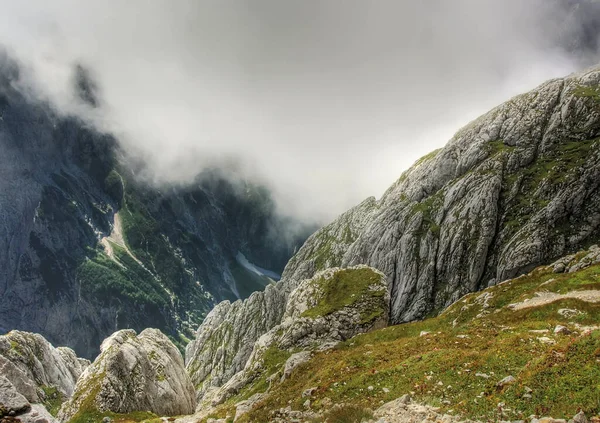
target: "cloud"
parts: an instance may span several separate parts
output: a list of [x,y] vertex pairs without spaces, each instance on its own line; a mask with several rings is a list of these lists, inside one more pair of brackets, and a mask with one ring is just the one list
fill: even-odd
[[[598,9],[592,1],[522,0],[391,1],[333,0],[322,1],[238,0],[175,1],[147,0],[82,2],[77,0],[33,1],[1,0],[0,42],[23,63],[28,90],[51,101],[61,111],[83,115],[103,130],[113,132],[127,151],[145,161],[145,176],[154,183],[187,182],[204,168],[234,162],[238,172],[269,185],[282,212],[311,219],[328,220],[369,195],[380,195],[416,158],[444,144],[459,127],[498,103],[549,78],[561,76],[596,61]],[[74,71],[80,63],[97,83],[98,108],[78,101],[73,86]]]

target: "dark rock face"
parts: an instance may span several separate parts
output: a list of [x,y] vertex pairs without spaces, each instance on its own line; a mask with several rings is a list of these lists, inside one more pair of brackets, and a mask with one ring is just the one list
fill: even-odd
[[[273,236],[287,223],[276,215],[268,191],[252,185],[227,182],[215,172],[202,176],[191,186],[154,189],[135,181],[132,169],[116,156],[122,157],[113,138],[96,132],[76,119],[57,115],[46,105],[31,100],[14,86],[19,77],[18,67],[0,55],[0,236],[0,333],[18,329],[39,333],[56,345],[70,346],[86,358],[95,355],[102,339],[120,328],[143,329],[150,326],[160,328],[177,343],[182,343],[181,336],[189,335],[216,302],[248,296],[252,291],[263,288],[269,280],[246,271],[235,259],[239,251],[257,265],[280,274],[286,261],[306,237],[302,234],[285,239]],[[75,80],[79,90],[92,96],[94,90],[86,77]]]

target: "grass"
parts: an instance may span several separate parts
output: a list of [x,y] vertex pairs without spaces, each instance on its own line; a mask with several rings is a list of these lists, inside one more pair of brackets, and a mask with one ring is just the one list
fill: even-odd
[[[468,418],[484,420],[518,420],[533,414],[569,418],[582,409],[588,416],[600,413],[600,331],[596,330],[586,335],[556,335],[551,331],[559,323],[576,331],[576,325],[600,325],[600,305],[572,299],[562,300],[542,306],[514,311],[505,306],[533,297],[540,290],[562,293],[575,290],[600,289],[600,266],[596,265],[573,274],[553,274],[549,268],[539,268],[525,276],[464,297],[440,315],[424,321],[394,326],[361,335],[338,345],[335,349],[316,353],[313,359],[297,368],[286,381],[271,388],[270,393],[255,409],[241,418],[240,422],[267,422],[271,411],[289,405],[301,411],[303,400],[298,393],[310,387],[318,387],[311,400],[313,409],[322,409],[322,403],[347,404],[362,410],[376,408],[381,404],[411,392],[416,401],[440,407],[443,413],[452,412]],[[575,308],[582,313],[569,320],[558,313],[560,308]],[[518,382],[500,389],[496,383],[508,375],[514,376]],[[551,345],[539,341],[540,336],[550,337],[555,343]],[[523,396],[531,388],[531,399]],[[531,330],[548,330],[544,335]],[[423,330],[430,334],[419,336]]]
[[[350,306],[369,297],[375,297],[379,298],[386,294],[383,290],[372,291],[368,288],[380,282],[381,276],[368,268],[361,268],[359,269],[346,269],[336,272],[331,278],[321,277],[313,281],[313,284],[318,285],[320,294],[314,306],[304,312],[301,316],[314,318],[320,316],[326,316],[345,307]],[[372,316],[371,320],[381,315],[382,309],[372,310],[379,313]]]
[[56,417],[61,406],[65,400],[65,399],[59,390],[55,387],[43,385],[39,387],[44,393],[45,397],[42,402],[46,409],[52,416]]
[[578,85],[573,91],[573,95],[577,97],[587,98],[591,98],[596,101],[600,101],[600,87],[594,86],[590,86]]
[[[599,143],[600,139],[592,139],[583,141],[566,141],[557,145],[550,151],[544,155],[539,157],[528,166],[512,174],[506,176],[503,182],[504,188],[504,195],[508,199],[503,209],[507,211],[504,217],[503,226],[516,231],[533,215],[545,207],[556,192],[557,188],[567,183],[578,180],[581,169]],[[517,187],[516,194],[509,199],[507,193],[512,192]]]
[[73,419],[69,420],[69,423],[98,423],[102,422],[104,417],[110,417],[113,423],[129,423],[140,422],[148,420],[153,421],[163,421],[161,420],[154,420],[158,418],[156,414],[148,412],[133,412],[125,414],[121,414],[109,412],[102,412],[95,410],[77,414]]
[[373,413],[368,409],[353,405],[341,405],[330,410],[324,414],[322,419],[313,420],[311,423],[319,423],[323,422],[332,423],[359,423],[373,418]]

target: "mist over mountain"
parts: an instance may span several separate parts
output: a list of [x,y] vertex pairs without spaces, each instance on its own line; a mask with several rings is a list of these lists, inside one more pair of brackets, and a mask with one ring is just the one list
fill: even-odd
[[[297,220],[279,215],[268,189],[252,182],[233,178],[231,171],[207,168],[186,184],[162,185],[160,190],[135,177],[140,165],[126,158],[113,135],[103,134],[74,116],[68,117],[56,114],[48,104],[30,98],[16,87],[22,69],[6,55],[0,58],[0,260],[0,333],[18,329],[41,333],[53,343],[72,347],[81,355],[92,357],[97,353],[100,341],[117,328],[160,328],[181,346],[218,301],[243,299],[277,279],[287,261],[314,229]],[[83,68],[79,68],[74,84],[83,102],[94,108],[96,103],[94,86]]]
[[[445,143],[459,127],[490,107],[551,77],[558,77],[598,61],[598,4],[593,1],[502,1],[406,2],[312,1],[287,3],[271,0],[260,0],[251,7],[240,1],[208,2],[179,1],[86,2],[60,1],[4,2],[0,26],[0,43],[21,62],[19,86],[33,96],[47,99],[60,113],[77,115],[100,130],[113,134],[127,154],[144,164],[138,175],[151,184],[190,183],[203,168],[234,166],[237,172],[270,188],[280,213],[324,223],[369,195],[380,195],[416,158]],[[81,98],[81,87],[74,85],[82,68],[94,83],[94,98]]]

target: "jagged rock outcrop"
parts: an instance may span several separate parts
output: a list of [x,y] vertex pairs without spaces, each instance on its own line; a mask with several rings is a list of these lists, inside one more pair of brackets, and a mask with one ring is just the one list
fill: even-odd
[[[281,325],[277,325],[257,340],[243,370],[236,374],[220,388],[209,393],[204,398],[204,404],[217,405],[239,392],[253,381],[262,378],[274,383],[289,376],[293,369],[307,357],[299,357],[300,353],[292,355],[291,351],[303,350],[310,351],[330,348],[339,342],[351,338],[356,335],[387,326],[389,319],[389,303],[390,299],[385,275],[375,269],[365,266],[358,266],[345,269],[333,268],[319,273],[310,279],[302,281],[289,296]],[[292,357],[295,364],[289,364]]]
[[[244,368],[252,352],[253,347],[258,338],[280,323],[285,313],[288,295],[298,284],[303,274],[312,271],[304,268],[313,264],[304,258],[314,253],[309,249],[304,248],[294,256],[284,271],[280,283],[268,286],[264,291],[252,294],[248,299],[231,303],[227,301],[219,304],[211,311],[197,331],[194,340],[186,347],[186,366],[200,398],[210,389],[220,386]],[[337,252],[343,251],[354,241],[356,236],[363,228],[376,203],[374,198],[370,198],[345,213],[337,220],[323,229],[330,235],[329,250]],[[332,267],[340,264],[323,255],[323,266]]]
[[62,347],[55,348],[45,339],[41,335],[17,331],[12,331],[8,334],[0,337],[0,373],[10,381],[17,391],[25,397],[29,402],[35,403],[45,401],[45,389],[55,388],[64,399],[72,395],[78,378],[89,364],[88,360],[77,358],[73,350]]
[[122,330],[113,334],[102,343],[100,356],[87,368],[78,381],[73,396],[60,410],[59,417],[62,421],[67,421],[77,415],[81,416],[87,413],[111,411],[117,413],[129,413],[135,411],[148,411],[167,416],[190,414],[194,411],[196,405],[194,388],[185,370],[182,356],[176,347],[166,336],[156,329],[146,329],[138,335],[132,330]]
[[11,382],[3,376],[0,376],[0,417],[7,415],[14,415],[24,413],[30,409],[30,405],[26,398],[18,392]]
[[30,404],[27,398],[23,396],[11,382],[11,381],[2,375],[0,375],[0,422],[5,422],[9,423],[13,422],[30,423],[57,423],[57,420],[40,404]]
[[243,369],[251,353],[255,341],[262,335],[281,322],[285,308],[287,297],[295,285],[292,281],[285,279],[275,285],[269,285],[263,292],[256,292],[244,301],[239,300],[233,303],[227,301],[219,304],[210,312],[198,330],[195,339],[186,347],[186,367],[200,399],[210,388],[219,387],[239,371]]
[[[460,130],[444,148],[422,158],[394,184],[364,217],[368,221],[347,249],[329,249],[332,233],[325,228],[311,237],[296,255],[302,258],[301,269],[295,257],[289,262],[297,269],[286,269],[298,278],[309,277],[332,261],[345,267],[361,263],[377,268],[387,274],[392,300],[392,321],[396,323],[418,319],[433,311],[442,309],[465,294],[517,275],[579,249],[600,237],[600,69],[592,69],[582,73],[546,82],[533,91],[516,97],[489,112]],[[328,261],[321,259],[326,253]]]

